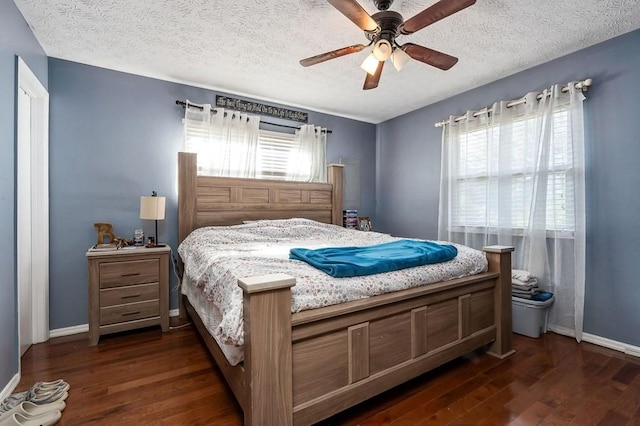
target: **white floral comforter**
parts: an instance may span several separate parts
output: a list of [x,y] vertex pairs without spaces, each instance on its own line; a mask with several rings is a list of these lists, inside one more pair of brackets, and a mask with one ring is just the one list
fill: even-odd
[[[304,219],[249,222],[242,225],[200,228],[194,231],[183,241],[178,250],[185,266],[186,281],[195,287],[182,290],[190,298],[199,293],[216,307],[216,314],[211,317],[207,327],[228,357],[231,357],[225,348],[240,348],[243,344],[242,291],[237,284],[237,278],[283,272],[296,278],[296,284],[292,289],[292,313],[336,304],[450,279],[471,275],[486,271],[487,263],[484,253],[465,246],[454,244],[458,250],[458,256],[451,261],[367,276],[347,278],[334,278],[304,262],[288,259],[289,250],[296,247],[311,248],[373,245],[398,239],[381,233],[357,231]],[[241,351],[228,360],[234,365],[241,360]]]

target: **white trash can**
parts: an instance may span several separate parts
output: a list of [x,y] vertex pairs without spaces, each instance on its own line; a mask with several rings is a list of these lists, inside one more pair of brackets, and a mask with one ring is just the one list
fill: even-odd
[[549,308],[554,301],[555,295],[544,301],[537,301],[515,297],[512,297],[512,320],[513,332],[534,338],[539,338],[541,333],[546,333],[548,326],[548,322]]

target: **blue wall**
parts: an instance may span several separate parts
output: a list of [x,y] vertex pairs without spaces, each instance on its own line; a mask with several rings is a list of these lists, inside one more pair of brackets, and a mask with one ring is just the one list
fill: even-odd
[[3,247],[0,258],[0,392],[18,371],[17,344],[16,261],[15,178],[16,115],[17,59],[16,55],[21,56],[46,89],[48,85],[47,76],[47,59],[41,47],[36,40],[21,14],[12,1],[1,1],[0,6],[0,94],[0,167],[0,233]]
[[[118,236],[132,238],[134,229],[144,227],[146,235],[153,235],[153,222],[139,220],[139,197],[155,191],[167,197],[166,220],[159,222],[158,237],[176,249],[177,239],[177,152],[181,149],[183,109],[174,103],[178,99],[201,103],[214,103],[216,92],[51,58],[49,62],[49,79],[51,110],[50,139],[50,198],[51,220],[50,299],[50,328],[55,329],[88,323],[87,264],[84,252],[97,239],[93,223],[101,221],[111,222]],[[340,157],[359,157],[361,162],[362,197],[360,211],[373,217],[375,206],[375,125],[309,111],[309,122],[333,130],[328,139],[327,153],[329,162],[338,162]],[[171,307],[177,309],[177,292],[171,291]],[[296,124],[274,119],[268,121],[284,124]],[[178,283],[172,275],[172,289]]]
[[640,187],[640,84],[640,30],[638,30],[481,87],[378,125],[377,144],[377,228],[393,234],[437,238],[441,142],[441,128],[434,128],[434,123],[469,110],[476,110],[500,100],[518,98],[529,91],[541,90],[553,84],[593,77],[594,85],[586,94],[585,119],[587,163],[587,258],[585,314],[584,328],[585,332],[640,347],[640,290],[636,264],[640,255],[640,195],[638,191]]
[[[174,100],[187,98],[197,103],[213,102],[217,92],[141,77],[56,59],[48,60],[13,2],[0,2],[0,92],[4,95],[0,100],[0,234],[6,239],[0,262],[0,349],[0,389],[17,373],[17,338],[15,272],[15,114],[16,56],[20,54],[50,92],[50,327],[54,329],[87,323],[87,271],[85,251],[95,240],[94,221],[112,221],[118,235],[130,237],[134,229],[142,226],[149,235],[153,224],[138,219],[139,197],[154,190],[168,197],[166,220],[159,223],[159,237],[176,249],[177,231],[176,155],[182,140],[181,111]],[[378,126],[309,111],[311,122],[334,130],[328,141],[328,161],[335,162],[341,157],[359,158],[361,173],[361,214],[372,216],[377,229],[399,235],[435,238],[437,234],[441,131],[432,125],[450,115],[486,106],[496,100],[518,98],[527,91],[545,88],[554,83],[592,77],[595,85],[587,94],[587,233],[587,287],[585,332],[640,346],[640,316],[636,314],[640,301],[640,293],[637,289],[634,264],[640,232],[638,223],[640,175],[637,159],[640,153],[640,90],[637,84],[640,74],[640,30],[385,122]],[[177,307],[177,295],[172,291],[171,307]]]

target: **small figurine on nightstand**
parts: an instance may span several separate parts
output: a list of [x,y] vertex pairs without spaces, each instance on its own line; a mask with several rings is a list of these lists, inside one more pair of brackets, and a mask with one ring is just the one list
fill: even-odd
[[89,250],[98,251],[116,250],[133,244],[133,241],[122,238],[116,236],[111,223],[103,222],[98,222],[93,224],[97,231],[97,243]]
[[98,222],[93,224],[97,231],[97,241],[96,245],[114,244],[116,237],[111,223],[103,222]]

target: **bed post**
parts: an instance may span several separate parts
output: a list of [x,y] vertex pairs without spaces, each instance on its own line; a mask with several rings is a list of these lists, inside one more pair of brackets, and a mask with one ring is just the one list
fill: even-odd
[[293,385],[291,323],[291,288],[295,283],[295,278],[285,274],[272,274],[268,275],[239,279],[238,284],[244,291],[243,315],[244,319],[244,374],[245,380],[244,425],[249,426],[268,425],[291,426],[293,422]]
[[195,227],[196,216],[197,164],[197,158],[195,153],[178,152],[178,196],[179,216],[180,220],[179,227],[179,242],[183,241]]
[[512,339],[512,307],[511,290],[512,286],[511,277],[511,253],[515,248],[508,246],[499,246],[488,246],[483,248],[489,264],[489,272],[499,272],[499,277],[497,280],[494,299],[494,316],[496,327],[496,339],[489,348],[488,353],[499,358],[505,358],[514,353]]
[[342,226],[343,216],[342,209],[343,211],[343,190],[344,168],[344,164],[330,164],[328,167],[328,181],[333,185],[332,196],[332,211],[331,215],[332,219],[332,224]]
[[[197,158],[196,153],[178,152],[178,202],[179,232],[178,245],[184,240],[195,227],[196,217],[197,175]],[[179,308],[179,318],[181,324],[187,322],[187,315],[182,295],[180,291],[178,292]],[[182,264],[180,261],[180,270],[182,270]],[[181,281],[183,276],[180,276]]]

